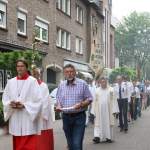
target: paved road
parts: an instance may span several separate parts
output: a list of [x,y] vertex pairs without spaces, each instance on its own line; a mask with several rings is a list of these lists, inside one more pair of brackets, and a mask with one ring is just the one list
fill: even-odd
[[[144,111],[141,118],[140,118],[135,122],[134,123],[129,125],[129,130],[128,134],[127,134],[120,132],[118,127],[115,127],[115,132],[114,130],[115,136],[115,142],[110,144],[103,143],[99,144],[94,144],[92,143],[93,133],[93,126],[90,126],[86,128],[86,132],[84,142],[84,150],[150,150],[150,107],[149,109]],[[66,141],[62,130],[62,126],[61,121],[56,121],[54,124],[55,144],[55,150],[66,150]],[[2,136],[4,137],[0,137],[0,150],[12,150],[11,145],[11,136]]]

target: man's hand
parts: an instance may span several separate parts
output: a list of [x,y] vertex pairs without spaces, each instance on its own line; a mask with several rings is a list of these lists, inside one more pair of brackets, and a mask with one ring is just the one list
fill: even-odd
[[10,105],[12,108],[16,108],[16,102],[15,101],[11,101],[10,104]]
[[20,102],[12,101],[11,100],[10,105],[13,109],[20,109],[24,108],[24,105]]
[[62,106],[58,105],[54,108],[55,111],[60,112],[62,111],[61,107]]
[[82,103],[78,103],[74,105],[74,107],[77,111],[78,110],[82,108]]
[[23,109],[24,107],[24,105],[20,102],[16,102],[17,109]]

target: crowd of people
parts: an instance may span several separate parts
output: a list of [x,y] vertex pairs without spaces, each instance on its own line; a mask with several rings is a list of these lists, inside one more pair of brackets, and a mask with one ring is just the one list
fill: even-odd
[[142,110],[146,109],[150,104],[150,81],[148,80],[147,80],[140,82],[138,80],[134,80],[130,81],[127,76],[123,76],[119,75],[120,76],[117,76],[115,81],[113,84],[109,84],[106,78],[100,78],[96,83],[91,80],[88,80],[89,88],[93,96],[93,103],[92,103],[88,112],[87,118],[91,118],[88,121],[93,123],[93,118],[94,120],[94,137],[93,142],[96,143],[105,142],[103,141],[110,143],[114,141],[113,137],[113,133],[114,119],[119,121],[118,122],[118,127],[120,128],[120,132],[128,133],[128,124],[131,122],[136,121],[139,116],[140,118],[142,114]]
[[[70,64],[68,64],[63,68],[65,80],[61,82],[56,91],[56,104],[55,111],[61,112],[62,116],[63,129],[67,142],[66,148],[69,150],[83,150],[83,140],[86,126],[88,126],[90,122],[94,125],[93,132],[94,138],[92,139],[94,144],[105,142],[110,143],[114,141],[114,134],[113,129],[117,118],[118,120],[118,125],[120,129],[120,132],[128,133],[128,123],[135,120],[142,115],[142,110],[147,108],[150,104],[150,81],[140,82],[136,80],[129,81],[127,76],[117,76],[114,84],[110,85],[106,77],[101,77],[99,80],[95,81],[93,79],[83,80],[76,77],[76,70],[74,66]],[[54,103],[52,103],[47,85],[41,79],[40,68],[33,68],[30,76],[28,72],[28,65],[25,60],[19,59],[16,63],[17,76],[8,81],[3,94],[2,100],[4,108],[4,117],[5,121],[9,121],[9,132],[13,137],[13,150],[54,150],[54,144],[53,129],[52,125],[54,120]]]

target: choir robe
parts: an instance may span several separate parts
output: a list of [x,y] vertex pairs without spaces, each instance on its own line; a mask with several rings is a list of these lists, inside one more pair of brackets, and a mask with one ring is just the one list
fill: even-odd
[[[9,80],[8,81],[3,94],[2,100],[4,108],[4,117],[5,121],[9,120],[9,133],[14,136],[13,137],[13,149],[16,150],[23,150],[28,149],[33,150],[37,150],[37,141],[36,134],[40,133],[41,129],[41,120],[39,116],[39,114],[41,111],[42,103],[41,98],[40,88],[36,79],[30,76],[25,77],[27,78],[18,79],[18,77],[13,78]],[[17,101],[21,102],[24,106],[24,108],[22,109],[14,109],[10,107],[10,102],[13,101]]]
[[94,131],[94,137],[100,137],[101,141],[106,141],[104,140],[109,139],[113,140],[113,127],[115,123],[114,116],[114,115],[112,114],[120,112],[119,111],[117,100],[113,89],[114,88],[108,87],[106,89],[102,89],[100,86],[96,91],[96,97],[94,102],[93,100],[93,108],[92,112],[93,112],[95,116]]
[[54,143],[53,134],[52,121],[51,106],[51,102],[49,94],[49,91],[47,85],[43,82],[39,80],[38,79],[38,84],[39,82],[42,98],[42,109],[41,113],[42,123],[42,128],[41,135],[38,136],[38,150],[54,150]]

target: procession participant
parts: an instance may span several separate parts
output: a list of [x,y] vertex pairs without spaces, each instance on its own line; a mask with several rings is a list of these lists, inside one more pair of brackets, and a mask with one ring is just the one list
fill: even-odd
[[14,136],[13,137],[13,150],[22,150],[24,149],[37,150],[37,140],[36,136],[40,131],[40,124],[39,111],[40,113],[42,103],[41,102],[41,96],[39,87],[38,83],[35,78],[32,77],[28,75],[27,71],[28,67],[28,65],[26,61],[22,59],[16,61],[17,76],[9,80],[8,81],[3,94],[2,100],[4,107],[4,117],[5,121],[9,120],[9,133]]
[[134,107],[133,111],[134,109],[133,113],[134,111],[133,116],[134,120],[136,120],[138,115],[138,111],[140,108],[139,109],[140,105],[140,91],[138,87],[137,88],[136,80],[133,80],[133,91],[132,95],[134,98]]
[[52,122],[51,105],[50,99],[48,86],[41,80],[41,72],[39,68],[33,68],[32,72],[33,78],[34,76],[37,80],[40,87],[41,94],[42,96],[42,110],[40,115],[42,119],[42,128],[41,135],[38,135],[38,145],[37,143],[38,150],[54,150],[54,142],[53,133]]
[[129,77],[127,75],[123,75],[125,76],[122,76],[123,82],[126,88],[127,88],[128,100],[128,115],[127,113],[128,117],[128,122],[132,121],[133,119],[134,121],[134,97],[132,97],[133,89],[133,84],[130,80],[129,82]]
[[[87,81],[89,88],[90,91],[92,95],[93,99],[93,101],[95,100],[96,92],[96,88],[95,81],[92,79],[88,79]],[[89,106],[89,120],[88,121],[92,123],[93,125],[94,123],[94,114],[92,108],[93,102],[92,102]]]
[[115,116],[113,116],[119,112],[119,110],[117,100],[114,91],[114,89],[108,85],[107,80],[106,78],[101,78],[100,81],[100,85],[101,85],[96,91],[96,96],[95,101],[93,101],[93,108],[95,116],[94,131],[94,140],[93,138],[94,143],[99,143],[105,141],[109,143],[111,143],[113,140],[113,132],[114,122]]
[[117,97],[119,108],[119,123],[120,131],[121,133],[124,129],[125,133],[128,131],[128,122],[127,118],[128,104],[128,88],[126,83],[124,83],[121,76],[117,76],[116,80],[117,82],[117,83],[114,87],[116,97]]
[[86,82],[78,78],[76,78],[76,71],[75,67],[71,64],[67,64],[64,68],[64,73],[66,80],[61,83],[58,88],[57,97],[57,105],[56,110],[58,111],[62,111],[63,128],[66,137],[69,150],[83,150],[82,146],[84,135],[85,130],[85,126],[86,118],[85,111],[87,107],[91,102],[92,100],[92,96],[89,90],[88,86]]

